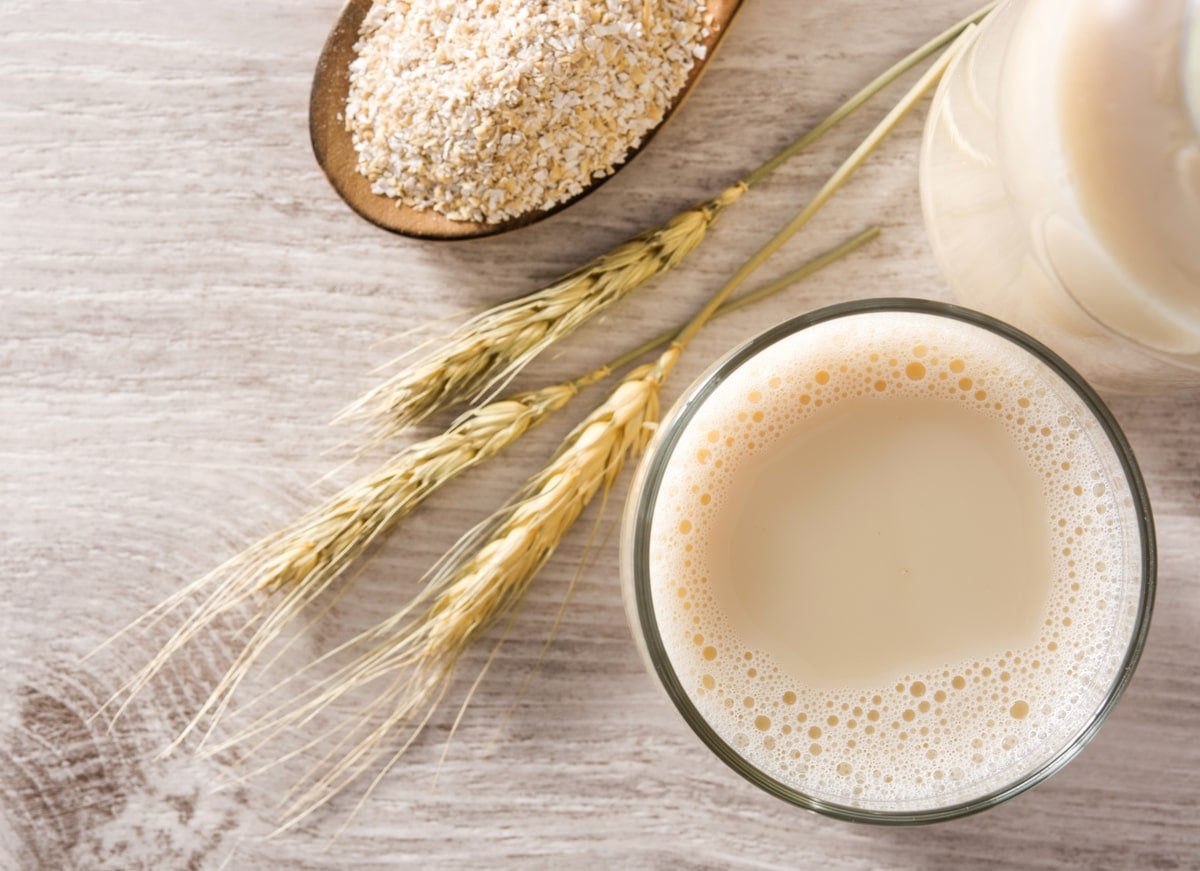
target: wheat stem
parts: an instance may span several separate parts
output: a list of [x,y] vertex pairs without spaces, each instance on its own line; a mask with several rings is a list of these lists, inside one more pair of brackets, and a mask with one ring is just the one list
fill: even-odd
[[951,44],[966,28],[983,20],[996,6],[998,2],[989,2],[975,12],[953,25],[898,61],[846,101],[816,126],[744,177],[742,181],[748,187],[752,187],[799,154],[882,90],[919,64]]
[[953,51],[947,51],[925,72],[917,82],[860,144],[825,183],[804,209],[751,256],[680,332],[674,341],[685,346],[740,285],[786,242],[808,223],[811,219],[887,137],[915,105],[936,85],[953,57]]
[[[734,299],[727,300],[718,308],[713,317],[720,317],[767,298],[817,272],[879,236],[881,231],[878,227],[871,227],[754,291],[748,292]],[[670,342],[680,332],[678,328],[668,330],[615,358],[596,371],[617,371],[641,358],[650,352]],[[577,378],[575,382],[585,387],[595,372]]]

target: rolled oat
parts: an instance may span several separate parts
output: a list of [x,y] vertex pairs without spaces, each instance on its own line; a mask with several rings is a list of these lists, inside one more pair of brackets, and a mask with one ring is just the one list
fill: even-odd
[[365,18],[352,64],[345,122],[355,141],[359,171],[372,182],[373,190],[416,209],[433,209],[454,220],[496,223],[531,211],[548,209],[581,192],[592,179],[607,176],[659,122],[703,51],[707,33],[703,0],[379,0]]

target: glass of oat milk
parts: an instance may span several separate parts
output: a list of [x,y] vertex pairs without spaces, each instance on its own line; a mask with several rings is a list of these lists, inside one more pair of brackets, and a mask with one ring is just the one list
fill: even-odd
[[932,823],[983,810],[1027,790],[1063,766],[1094,736],[1131,677],[1148,630],[1155,583],[1155,546],[1149,502],[1129,446],[1097,395],[1058,357],[1026,335],[985,315],[940,303],[915,300],[864,300],[823,309],[777,326],[723,358],[688,390],[660,426],[635,478],[622,531],[621,574],[631,629],[648,668],[689,726],[712,752],[755,785],[796,805],[842,819],[889,824]]
[[1008,0],[982,25],[951,66],[938,91],[927,124],[921,161],[921,192],[926,223],[934,251],[959,300],[1018,325],[1055,349],[1095,384],[1110,391],[1131,393],[1200,385],[1200,4],[1197,0]]

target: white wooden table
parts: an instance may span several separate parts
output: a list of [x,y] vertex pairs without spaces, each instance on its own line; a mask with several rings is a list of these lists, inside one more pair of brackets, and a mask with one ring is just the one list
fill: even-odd
[[[80,664],[80,657],[127,621],[316,498],[310,484],[331,467],[344,434],[325,425],[405,341],[378,344],[415,325],[519,294],[708,193],[807,127],[894,59],[970,9],[965,0],[750,0],[702,85],[654,145],[599,194],[542,225],[502,238],[446,246],[394,238],[356,219],[329,190],[308,151],[305,105],[312,65],[337,8],[337,0],[180,0],[170,3],[7,0],[0,9],[0,768],[0,868],[322,868],[403,864],[664,867],[960,868],[974,862],[1030,868],[1058,866],[1169,868],[1200,865],[1200,445],[1197,395],[1115,401],[1148,479],[1160,533],[1160,592],[1150,643],[1129,693],[1097,740],[1065,771],[1024,797],[980,816],[927,829],[887,830],[824,821],[759,793],[706,753],[642,670],[628,636],[615,573],[615,536],[600,544],[580,581],[550,654],[509,721],[504,716],[523,685],[585,546],[590,513],[541,576],[432,785],[454,710],[450,705],[330,850],[325,847],[354,799],[269,842],[273,803],[296,770],[278,772],[232,792],[210,793],[217,767],[182,754],[153,760],[230,653],[226,636],[191,651],[139,700],[112,736],[86,718],[122,677],[149,654],[153,637],[132,636],[110,654]],[[673,397],[720,352],[788,315],[853,296],[948,294],[926,248],[915,190],[920,120],[915,117],[768,272],[792,265],[874,221],[886,232],[873,246],[784,296],[715,324],[694,346],[668,392]],[[733,209],[690,262],[533,367],[523,384],[566,374],[678,321],[803,202],[884,109],[880,102]],[[367,625],[401,601],[430,561],[538,465],[596,392],[492,464],[455,483],[401,529],[314,638],[289,653],[299,666],[346,628]]]

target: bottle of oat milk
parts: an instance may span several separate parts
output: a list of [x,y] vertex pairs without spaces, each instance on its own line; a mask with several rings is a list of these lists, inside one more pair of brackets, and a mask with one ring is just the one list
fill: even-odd
[[937,257],[960,302],[1012,322],[1047,343],[1099,386],[1115,392],[1139,392],[1200,385],[1200,0],[1006,0],[957,56],[938,90],[926,128],[921,160],[921,189],[926,225]]

